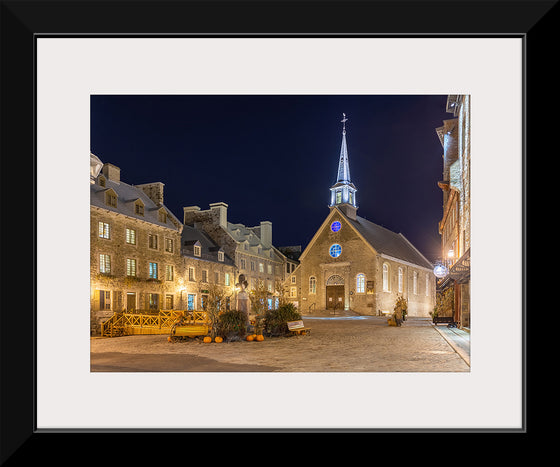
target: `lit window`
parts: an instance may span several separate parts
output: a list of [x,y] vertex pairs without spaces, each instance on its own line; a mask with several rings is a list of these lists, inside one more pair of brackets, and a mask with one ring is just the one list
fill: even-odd
[[335,244],[330,247],[329,254],[334,258],[336,258],[340,256],[341,254],[341,247],[339,244]]
[[400,266],[398,269],[398,292],[401,293],[403,292],[403,270]]
[[335,232],[339,231],[341,227],[341,223],[338,221],[336,221],[331,224],[331,229],[334,233]]
[[173,239],[166,238],[165,241],[165,251],[168,252],[173,253],[174,249],[174,243]]
[[187,301],[187,308],[189,311],[193,311],[195,308],[196,299],[196,295],[194,294],[188,294]]
[[110,227],[108,223],[100,222],[98,223],[98,227],[99,237],[102,238],[109,239],[110,237]]
[[126,264],[126,272],[127,276],[136,276],[136,260],[134,259],[128,259],[127,257]]
[[267,264],[267,270],[268,274],[272,274],[272,266],[271,264]]
[[168,281],[172,281],[174,276],[174,267],[171,265],[166,265],[166,280]]
[[189,281],[195,281],[195,269],[193,267],[189,267]]
[[159,308],[159,294],[152,293],[148,293],[148,306],[150,310],[158,310]]
[[290,290],[290,297],[293,298],[297,297],[297,287],[291,287]]
[[166,294],[165,299],[165,303],[167,311],[168,310],[172,310],[173,308],[173,295],[169,294]]
[[157,249],[158,247],[158,239],[157,235],[149,234],[149,239],[148,237],[149,243],[149,248],[153,249]]
[[105,274],[110,274],[111,270],[110,256],[106,254],[100,254],[100,273]]
[[313,276],[312,275],[309,279],[309,293],[311,294],[315,294],[316,292],[316,278]]
[[198,257],[202,256],[201,255],[201,246],[195,245],[194,248],[194,255]]
[[363,274],[358,274],[356,280],[356,292],[359,293],[365,293],[365,275]]
[[418,274],[415,270],[415,272],[413,272],[413,293],[416,294],[418,293]]
[[136,233],[134,229],[132,229],[126,228],[126,243],[129,244],[136,244]]
[[228,286],[230,285],[230,275],[229,273],[225,273],[225,285]]
[[149,278],[152,279],[157,279],[158,277],[158,264],[153,262],[150,262],[149,265]]
[[219,251],[218,254],[218,261],[223,262],[224,260],[224,253],[223,251]]
[[267,281],[267,288],[268,292],[272,293],[273,291],[272,281]]
[[341,203],[341,195],[342,195],[340,191],[336,192],[336,203],[339,204]]
[[383,263],[383,275],[382,279],[383,285],[383,291],[388,292],[389,290],[389,267],[387,263]]
[[264,272],[264,267],[263,263],[259,263],[259,272],[262,273]]

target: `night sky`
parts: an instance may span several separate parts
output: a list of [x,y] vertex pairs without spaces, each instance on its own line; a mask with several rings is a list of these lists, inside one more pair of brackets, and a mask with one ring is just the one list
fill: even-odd
[[348,116],[346,127],[351,179],[357,189],[358,215],[405,236],[432,262],[440,255],[440,239],[437,226],[442,214],[442,193],[436,182],[442,179],[443,151],[435,130],[444,120],[454,117],[445,111],[447,95],[406,96],[298,95],[202,95],[122,96],[91,96],[91,151],[101,159],[121,168],[121,180],[130,184],[164,182],[164,204],[182,221],[184,206],[196,205],[206,211],[210,203],[223,201],[228,204],[228,221],[253,226],[264,220],[272,221],[274,246],[301,245],[303,250],[329,213],[330,188],[336,180],[342,135],[342,112]]

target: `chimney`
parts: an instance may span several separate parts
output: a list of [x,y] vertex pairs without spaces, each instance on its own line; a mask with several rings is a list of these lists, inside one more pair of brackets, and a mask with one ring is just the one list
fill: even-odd
[[120,168],[114,165],[109,163],[105,163],[103,166],[102,171],[103,175],[108,179],[117,183],[120,183]]
[[216,212],[218,213],[218,217],[219,225],[225,229],[227,229],[227,210],[228,206],[226,203],[222,202],[218,202],[216,203],[212,203],[209,205],[212,212]]
[[196,206],[189,206],[183,208],[184,214],[184,218],[183,223],[186,225],[192,225],[194,222],[197,214],[200,210],[200,207]]
[[260,237],[262,245],[266,248],[270,248],[272,245],[272,223],[269,221],[261,221],[260,224]]
[[160,182],[155,182],[153,183],[134,185],[134,186],[141,189],[157,206],[163,206],[163,194],[164,184]]

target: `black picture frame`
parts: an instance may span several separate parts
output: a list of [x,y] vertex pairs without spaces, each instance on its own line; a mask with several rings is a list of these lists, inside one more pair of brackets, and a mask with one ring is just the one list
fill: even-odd
[[[2,465],[22,465],[37,459],[67,463],[76,461],[72,447],[82,448],[80,457],[96,459],[107,436],[120,430],[37,433],[35,419],[35,334],[36,249],[35,96],[35,46],[37,38],[46,35],[53,37],[168,37],[175,34],[203,37],[258,37],[262,36],[291,37],[377,36],[382,37],[486,37],[492,36],[521,37],[524,42],[524,130],[524,252],[524,324],[526,330],[529,285],[527,281],[529,213],[527,209],[528,196],[529,154],[537,146],[541,134],[554,135],[555,123],[547,96],[535,91],[554,89],[554,75],[550,72],[549,51],[556,38],[555,29],[558,25],[558,8],[557,1],[366,1],[331,1],[271,2],[231,1],[214,2],[164,1],[19,1],[1,1],[2,119],[1,161],[2,167],[2,310],[0,314],[1,331],[0,453]],[[524,379],[525,416],[523,429],[515,433],[527,434],[535,431],[529,413],[527,379]],[[114,453],[114,459],[145,460],[151,457],[140,450]],[[266,430],[272,433],[310,433],[333,434],[339,430]],[[524,360],[528,345],[536,342],[528,335],[524,335]],[[153,433],[149,430],[139,430],[133,433],[140,438]],[[173,434],[173,430],[157,430],[156,437]],[[457,429],[455,433],[472,433],[478,430]],[[524,361],[524,377],[527,378],[527,360]],[[350,433],[354,430],[341,430],[341,434]],[[258,434],[241,430],[240,434]],[[505,432],[498,428],[490,433]],[[410,430],[420,433],[431,430]],[[206,434],[217,434],[210,429]]]

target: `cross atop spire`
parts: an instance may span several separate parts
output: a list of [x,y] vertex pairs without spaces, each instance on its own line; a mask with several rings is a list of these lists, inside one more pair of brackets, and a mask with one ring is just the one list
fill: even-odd
[[346,131],[345,133],[345,122],[348,121],[348,118],[346,118],[346,114],[344,112],[343,114],[343,119],[341,121],[343,124],[343,134],[345,135]]
[[356,203],[356,188],[352,183],[350,177],[349,163],[346,139],[346,130],[345,125],[348,120],[345,113],[343,113],[343,119],[340,121],[343,123],[342,140],[338,168],[337,179],[335,184],[330,188],[331,192],[331,201],[330,206],[341,205],[347,206],[354,210],[354,215],[357,208]]

